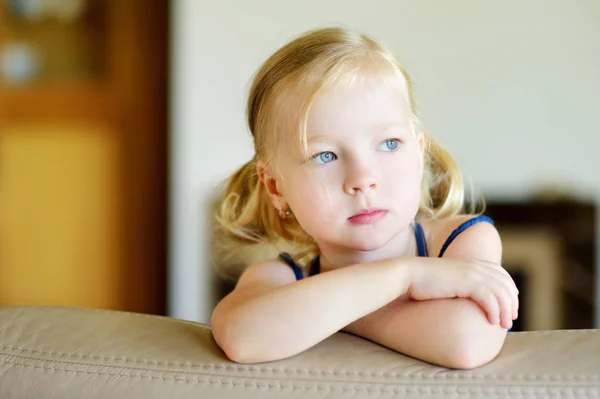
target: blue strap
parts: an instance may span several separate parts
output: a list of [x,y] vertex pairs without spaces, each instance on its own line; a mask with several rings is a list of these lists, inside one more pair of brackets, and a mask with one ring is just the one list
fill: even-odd
[[426,257],[428,256],[428,252],[426,240],[424,232],[422,227],[419,223],[415,223],[415,233],[416,241],[418,252],[418,256],[421,257]]
[[318,275],[320,272],[320,261],[319,256],[318,256],[314,258],[311,264],[311,266],[309,276],[311,276]]
[[302,280],[304,277],[302,271],[299,266],[295,263],[293,259],[289,254],[284,252],[279,254],[279,258],[281,259],[292,268],[297,280]]
[[463,223],[457,228],[455,229],[445,242],[442,247],[438,256],[441,258],[445,252],[448,247],[453,241],[457,236],[469,227],[475,224],[482,222],[487,222],[494,225],[493,219],[487,216],[483,215],[471,219]]
[[[301,269],[295,262],[291,256],[287,253],[284,252],[279,254],[279,258],[283,260],[286,264],[290,266],[294,272],[297,280],[302,280],[304,277]],[[320,273],[320,262],[318,256],[313,259],[310,266],[309,276],[313,276]]]

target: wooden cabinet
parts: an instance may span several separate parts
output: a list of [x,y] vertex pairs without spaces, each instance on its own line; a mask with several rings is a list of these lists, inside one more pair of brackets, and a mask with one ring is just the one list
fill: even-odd
[[165,313],[166,261],[167,50],[167,5],[165,0],[90,0],[71,3],[80,5],[80,10],[28,10],[18,8],[29,3],[43,4],[43,0],[33,2],[0,0],[0,183],[0,305],[61,305],[124,310],[160,314]]

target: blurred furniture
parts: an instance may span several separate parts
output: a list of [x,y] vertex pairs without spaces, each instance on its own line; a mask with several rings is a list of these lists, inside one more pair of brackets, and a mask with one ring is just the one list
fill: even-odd
[[494,219],[503,242],[503,264],[514,278],[520,291],[520,315],[513,328],[514,331],[523,331],[557,329],[585,329],[594,327],[596,266],[596,222],[597,212],[595,203],[565,199],[548,201],[540,200],[516,202],[489,201],[486,213]]
[[165,312],[166,236],[166,165],[167,5],[165,1],[121,0],[48,1],[42,0],[5,0],[0,2],[0,181],[0,305],[61,305],[126,310],[161,314]]
[[435,366],[403,355],[358,337],[343,333],[337,333],[301,354],[279,361],[257,364],[237,364],[229,361],[215,343],[209,326],[164,317],[99,310],[32,307],[0,308],[0,395],[3,399],[52,398],[268,398],[282,397],[309,398],[597,398],[600,394],[600,330],[555,331],[510,333],[499,355],[486,365],[470,370],[453,370]]

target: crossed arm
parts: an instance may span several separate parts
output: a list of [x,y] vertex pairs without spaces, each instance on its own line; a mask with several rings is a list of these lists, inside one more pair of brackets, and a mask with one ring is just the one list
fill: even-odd
[[[338,331],[343,330],[376,342],[397,351],[441,366],[453,368],[472,368],[486,363],[496,357],[505,340],[506,330],[497,325],[490,324],[484,311],[474,302],[468,299],[442,299],[423,301],[408,300],[406,295],[408,288],[405,270],[389,259],[335,270],[296,282],[292,270],[278,262],[267,262],[251,266],[243,275],[234,291],[216,306],[212,319],[213,334],[218,344],[233,361],[244,363],[254,363],[281,359],[302,352]],[[458,237],[445,253],[444,258],[477,259],[499,263],[501,255],[501,242],[493,226],[483,223],[471,227]]]
[[[490,324],[482,308],[471,300],[459,298],[424,301],[416,301],[403,296],[374,312],[357,320],[344,328],[344,331],[358,335],[410,356],[443,366],[454,368],[471,368],[480,366],[494,359],[501,349],[508,331],[497,325]],[[485,222],[471,227],[458,236],[445,253],[443,258],[476,259],[500,264],[502,251],[500,239],[494,227]]]

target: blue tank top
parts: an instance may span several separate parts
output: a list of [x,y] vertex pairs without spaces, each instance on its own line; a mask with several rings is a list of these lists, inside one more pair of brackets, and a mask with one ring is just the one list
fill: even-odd
[[[468,220],[456,228],[450,235],[443,244],[438,257],[442,257],[450,244],[453,242],[456,237],[469,227],[480,222],[487,222],[493,225],[494,223],[490,217],[481,215]],[[429,256],[425,235],[422,226],[416,222],[414,227],[418,256],[421,257],[425,257]],[[284,252],[279,254],[279,258],[291,267],[298,281],[304,278],[303,272],[290,255]],[[309,276],[320,274],[320,266],[319,257],[317,256],[312,261],[309,268]]]

